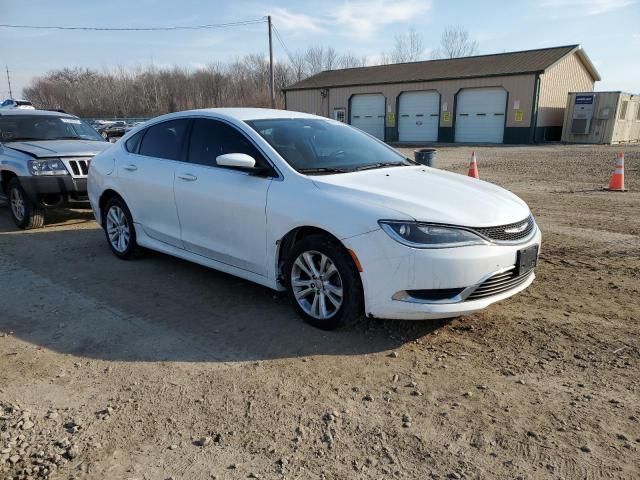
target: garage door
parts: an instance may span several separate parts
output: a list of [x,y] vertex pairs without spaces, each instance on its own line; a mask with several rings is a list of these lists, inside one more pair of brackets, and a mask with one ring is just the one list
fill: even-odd
[[456,107],[455,142],[472,142],[503,143],[507,91],[501,88],[463,89],[457,96]]
[[398,127],[399,131],[399,141],[404,142],[428,142],[437,141],[438,136],[439,116],[439,104],[440,98],[438,93],[433,91],[420,91],[418,92],[405,92],[400,95]]
[[372,135],[381,140],[385,140],[384,139],[385,96],[377,94],[370,95],[356,95],[351,98],[351,125],[364,131]]

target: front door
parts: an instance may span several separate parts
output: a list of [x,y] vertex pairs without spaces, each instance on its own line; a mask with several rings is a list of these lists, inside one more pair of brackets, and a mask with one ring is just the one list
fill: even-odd
[[177,168],[174,190],[182,232],[182,240],[187,250],[214,260],[262,275],[267,272],[266,251],[266,206],[268,190],[272,180],[268,178],[253,176],[244,171],[216,166],[216,156],[228,153],[244,153],[253,157],[258,165],[267,163],[250,141],[234,127],[221,121],[210,119],[195,119],[189,143],[188,163],[182,164]]

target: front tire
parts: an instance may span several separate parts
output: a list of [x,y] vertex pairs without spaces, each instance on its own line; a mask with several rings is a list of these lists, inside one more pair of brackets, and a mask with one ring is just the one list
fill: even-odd
[[363,292],[360,276],[352,258],[343,246],[334,239],[326,235],[311,235],[296,243],[289,254],[285,267],[286,284],[289,297],[300,316],[311,325],[326,330],[344,327],[359,320],[363,314]]
[[12,178],[8,184],[8,198],[12,219],[19,228],[26,229],[42,228],[44,224],[44,208],[35,204],[29,199],[17,178]]
[[130,212],[125,202],[120,197],[111,197],[106,203],[103,213],[102,223],[109,246],[112,252],[118,257],[125,260],[135,257],[139,250],[136,241],[136,235],[133,220]]

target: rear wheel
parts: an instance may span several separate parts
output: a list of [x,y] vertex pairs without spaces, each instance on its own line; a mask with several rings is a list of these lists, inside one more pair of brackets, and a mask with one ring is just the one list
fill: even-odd
[[44,224],[44,208],[35,204],[29,199],[17,178],[12,178],[9,182],[7,191],[11,215],[18,228],[27,229],[41,228]]
[[323,235],[312,235],[295,244],[285,266],[288,291],[289,296],[300,316],[309,323],[321,329],[330,330],[346,326],[360,319],[363,313],[363,295],[360,277],[351,257],[344,247],[331,237]]
[[103,212],[103,225],[108,243],[113,253],[120,258],[125,259],[129,259],[135,256],[138,252],[138,248],[136,242],[136,236],[132,217],[128,208],[123,200],[118,197],[113,197],[106,202]]

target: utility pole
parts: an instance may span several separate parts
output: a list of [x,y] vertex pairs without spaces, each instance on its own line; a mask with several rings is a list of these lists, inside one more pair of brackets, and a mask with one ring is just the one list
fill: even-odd
[[271,15],[267,16],[268,24],[269,51],[270,65],[270,86],[271,104],[271,108],[275,108],[275,91],[274,82],[275,84],[274,77],[273,58],[272,35],[272,28]]
[[6,71],[8,84],[9,92],[9,98],[12,99],[13,99],[11,84],[10,80],[10,76],[8,68],[8,65],[6,65]]

